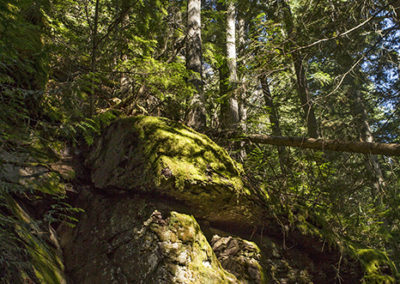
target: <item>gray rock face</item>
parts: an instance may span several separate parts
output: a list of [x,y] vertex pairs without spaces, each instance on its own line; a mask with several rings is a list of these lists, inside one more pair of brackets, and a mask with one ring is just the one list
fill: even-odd
[[223,269],[194,218],[188,215],[169,210],[159,202],[152,202],[145,198],[139,197],[107,198],[103,196],[83,192],[79,203],[89,205],[85,209],[86,213],[76,229],[61,229],[61,244],[64,250],[65,264],[70,283],[213,283],[239,283],[236,277]]

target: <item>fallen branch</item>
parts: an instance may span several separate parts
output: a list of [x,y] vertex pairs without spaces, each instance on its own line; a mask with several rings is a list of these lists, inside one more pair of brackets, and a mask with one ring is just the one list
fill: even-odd
[[281,146],[297,147],[317,150],[326,151],[324,150],[330,151],[347,152],[369,154],[378,154],[390,156],[400,156],[400,144],[388,143],[355,142],[344,141],[324,139],[293,137],[273,136],[258,134],[250,134],[239,138],[243,140],[248,140],[255,143],[266,144]]

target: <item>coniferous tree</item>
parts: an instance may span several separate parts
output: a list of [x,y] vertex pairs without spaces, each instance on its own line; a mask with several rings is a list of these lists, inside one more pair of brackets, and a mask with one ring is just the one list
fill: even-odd
[[206,125],[205,101],[203,91],[202,55],[201,28],[201,0],[188,0],[187,36],[186,51],[186,64],[188,69],[194,73],[189,81],[193,84],[196,90],[194,95],[190,100],[189,107],[190,105],[189,113],[186,120],[188,125],[196,129],[204,129]]
[[239,123],[239,109],[237,97],[237,89],[236,91],[238,80],[237,74],[236,51],[236,9],[234,1],[228,1],[226,8],[226,29],[225,33],[226,39],[226,57],[225,62],[226,66],[224,66],[225,70],[220,78],[223,89],[222,90],[222,94],[224,98],[221,105],[221,121],[223,129],[233,130]]

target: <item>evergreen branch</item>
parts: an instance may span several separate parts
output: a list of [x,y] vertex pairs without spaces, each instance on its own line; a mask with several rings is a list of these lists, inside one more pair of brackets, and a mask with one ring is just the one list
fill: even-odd
[[[336,39],[342,37],[343,37],[353,32],[362,27],[374,19],[384,10],[389,6],[395,2],[394,0],[387,5],[383,7],[372,15],[372,16],[367,19],[359,24],[348,30],[335,36],[328,38],[324,38],[316,41],[310,44],[296,48],[291,53],[306,49],[324,42]],[[385,17],[387,14],[383,16]]]

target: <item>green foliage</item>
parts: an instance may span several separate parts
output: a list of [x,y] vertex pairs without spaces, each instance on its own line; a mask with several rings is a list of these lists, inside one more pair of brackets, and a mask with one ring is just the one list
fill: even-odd
[[92,145],[96,136],[98,136],[104,128],[108,126],[111,122],[117,118],[119,114],[117,111],[110,110],[103,113],[98,114],[90,118],[86,118],[78,122],[74,122],[70,124],[65,124],[61,131],[60,136],[64,137],[73,143],[73,145],[78,146],[84,141],[88,146]]
[[15,2],[2,0],[0,3],[0,32],[1,36],[0,43],[0,58],[1,62],[0,69],[1,74],[0,83],[7,85],[17,85],[23,88],[30,89],[39,89],[43,88],[47,74],[45,60],[45,54],[42,49],[41,33],[43,29],[40,8],[44,1],[38,1],[32,4],[31,1],[19,1]]
[[63,198],[57,198],[50,208],[46,213],[43,218],[43,222],[51,226],[54,223],[58,223],[61,221],[65,224],[70,227],[74,227],[79,221],[76,216],[80,213],[84,212],[84,210],[80,208],[72,207],[69,203],[65,202]]
[[[42,17],[42,13],[46,7],[47,1],[0,1],[0,122],[0,256],[0,283],[23,283],[28,282],[57,283],[61,281],[61,263],[55,251],[41,234],[48,230],[48,223],[44,223],[41,215],[36,213],[33,219],[30,214],[24,207],[29,207],[31,203],[41,204],[42,200],[59,200],[65,198],[64,182],[63,177],[48,165],[59,158],[52,148],[55,144],[48,135],[53,127],[46,119],[47,108],[43,103],[44,93],[44,87],[47,80],[47,54],[43,44],[43,33],[45,29],[45,24]],[[63,219],[59,218],[58,223]]]
[[397,242],[398,230],[398,218],[397,214],[398,198],[389,197],[393,192],[385,196],[381,195],[377,201],[371,181],[366,180],[365,173],[358,172],[363,166],[363,159],[357,161],[357,155],[345,158],[338,154],[316,153],[304,152],[302,156],[300,150],[287,161],[290,170],[284,175],[279,168],[279,157],[277,151],[270,147],[254,147],[249,154],[247,163],[245,168],[252,169],[252,177],[260,182],[262,188],[273,217],[282,225],[282,230],[290,235],[289,231],[298,231],[305,235],[323,240],[327,247],[334,248],[342,252],[345,256],[350,257],[360,262],[363,270],[365,283],[396,283],[398,276],[398,246]]

